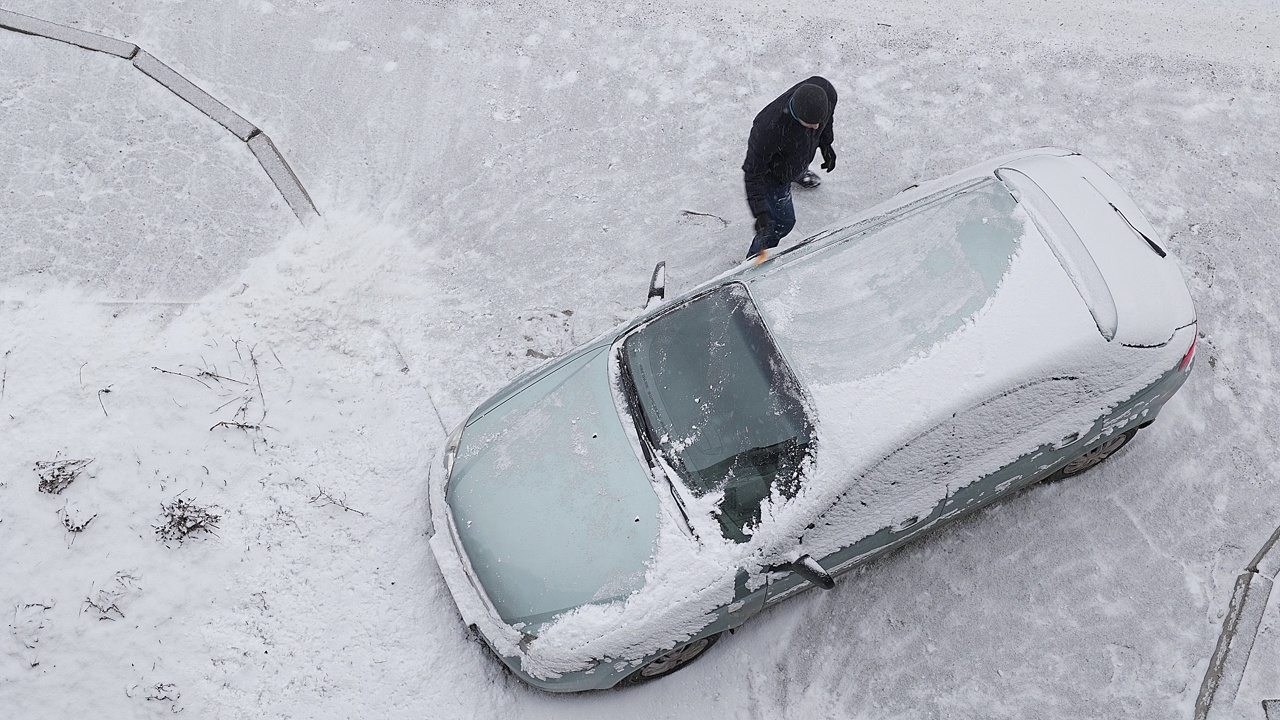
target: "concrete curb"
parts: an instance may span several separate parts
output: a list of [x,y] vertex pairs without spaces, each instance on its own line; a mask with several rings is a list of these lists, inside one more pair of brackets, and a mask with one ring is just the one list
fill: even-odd
[[6,10],[0,8],[0,27],[18,32],[52,39],[84,48],[117,56],[126,59],[131,59],[139,49],[134,44],[100,35],[60,25]]
[[[1205,720],[1224,715],[1233,703],[1242,681],[1248,660],[1261,624],[1280,564],[1280,529],[1278,527],[1237,579],[1226,617],[1197,699],[1194,720]],[[1274,711],[1280,719],[1280,702],[1270,709],[1263,705],[1269,720]]]
[[270,138],[266,134],[259,133],[248,139],[248,146],[280,192],[296,216],[301,220],[315,217],[319,215],[309,195]]
[[144,50],[139,49],[132,61],[135,67],[226,128],[242,141],[246,141],[259,132],[257,128],[225,105]]
[[304,187],[270,138],[258,128],[227,106],[137,45],[96,34],[71,28],[6,10],[0,8],[0,28],[59,41],[130,60],[134,67],[163,86],[229,131],[248,146],[298,219],[304,223],[320,215]]
[[1280,528],[1277,529],[1246,568],[1246,570],[1258,573],[1274,580],[1280,572],[1280,550],[1275,549],[1280,545]]

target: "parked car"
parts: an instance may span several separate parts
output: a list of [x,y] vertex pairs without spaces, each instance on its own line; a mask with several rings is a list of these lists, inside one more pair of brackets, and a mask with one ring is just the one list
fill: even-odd
[[552,692],[597,689],[663,676],[686,664],[757,612],[811,587],[832,588],[837,575],[1032,483],[1079,474],[1114,454],[1150,423],[1191,372],[1197,331],[1195,309],[1179,268],[1138,208],[1099,167],[1076,153],[1050,147],[1002,157],[917,188],[756,264],[745,264],[678,297],[665,299],[662,265],[655,272],[650,307],[626,324],[520,378],[470,413],[432,465],[429,488],[433,551],[462,617],[517,676]]

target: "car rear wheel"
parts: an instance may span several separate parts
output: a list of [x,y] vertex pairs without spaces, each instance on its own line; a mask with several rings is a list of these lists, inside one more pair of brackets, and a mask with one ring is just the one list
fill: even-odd
[[702,638],[686,645],[675,649],[650,661],[625,679],[625,684],[635,684],[652,680],[668,675],[686,666],[705,653],[719,638],[719,633],[708,637]]
[[1109,438],[1080,456],[1070,461],[1048,478],[1048,481],[1055,481],[1080,474],[1094,467],[1113,455],[1123,447],[1136,435],[1136,428],[1116,436]]

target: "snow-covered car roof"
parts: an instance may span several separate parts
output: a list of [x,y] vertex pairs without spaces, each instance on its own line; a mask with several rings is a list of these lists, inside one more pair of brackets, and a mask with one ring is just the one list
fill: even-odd
[[[988,181],[942,197],[876,225],[845,234],[820,249],[789,261],[787,257],[749,282],[750,289],[775,338],[798,373],[810,383],[846,382],[877,375],[931,350],[973,318],[993,298],[1027,236],[1029,223],[1006,188],[993,177]],[[1061,291],[1058,302],[1073,303],[1085,310],[1073,288],[1050,284],[1044,289]],[[1047,273],[1062,276],[1061,269],[1049,268]]]

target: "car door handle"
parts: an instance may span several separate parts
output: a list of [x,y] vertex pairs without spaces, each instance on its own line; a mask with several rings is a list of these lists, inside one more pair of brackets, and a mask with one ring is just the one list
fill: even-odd
[[1064,437],[1052,446],[1055,451],[1066,447],[1076,442],[1080,437],[1079,433],[1072,433]]
[[912,527],[920,521],[920,516],[916,515],[908,518],[901,522],[896,526],[895,531],[900,532]]

